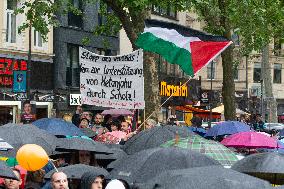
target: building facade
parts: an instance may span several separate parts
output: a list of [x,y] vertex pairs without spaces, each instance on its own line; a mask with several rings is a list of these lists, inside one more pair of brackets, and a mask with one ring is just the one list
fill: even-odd
[[[41,34],[33,29],[30,36],[28,29],[19,34],[17,28],[25,22],[25,15],[21,14],[15,15],[14,12],[16,7],[20,6],[21,1],[13,0],[2,0],[0,3],[0,71],[0,125],[10,122],[16,123],[20,121],[18,116],[21,112],[22,108],[22,101],[26,100],[27,96],[25,92],[26,85],[20,86],[22,80],[17,80],[16,76],[23,76],[27,73],[28,61],[29,37],[31,36],[31,55],[32,53],[30,68],[30,76],[31,80],[30,84],[32,100],[36,106],[37,112],[37,118],[51,116],[52,113],[53,103],[45,100],[37,101],[38,95],[45,95],[52,92],[53,86],[53,34],[52,27],[50,27],[50,31],[47,37],[47,41],[43,41]],[[19,91],[15,86],[22,87]]]
[[[109,55],[116,55],[119,50],[119,36],[95,36],[93,33],[94,28],[99,25],[103,24],[104,19],[98,12],[99,4],[86,4],[81,0],[73,0],[73,5],[82,11],[83,15],[76,15],[71,12],[65,15],[57,15],[60,23],[60,27],[54,28],[54,55],[55,53],[54,62],[54,92],[58,98],[55,101],[55,106],[57,113],[60,117],[64,114],[74,113],[76,103],[70,106],[70,96],[76,96],[81,93],[79,88],[80,80],[79,50],[80,46],[98,54]],[[86,110],[94,111],[102,108],[99,107],[87,106],[83,108]],[[84,39],[88,39],[88,43],[84,44]],[[106,48],[105,44],[107,40],[108,45]]]

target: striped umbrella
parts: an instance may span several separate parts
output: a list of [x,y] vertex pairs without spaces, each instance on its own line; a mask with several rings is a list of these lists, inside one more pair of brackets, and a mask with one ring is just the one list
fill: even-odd
[[190,137],[184,138],[176,139],[168,141],[160,146],[163,147],[172,147],[172,146],[189,149],[195,151],[202,153],[220,162],[223,166],[228,167],[232,166],[234,163],[238,161],[238,159],[235,153],[220,143],[212,140],[208,140],[204,138],[197,135],[191,135]]

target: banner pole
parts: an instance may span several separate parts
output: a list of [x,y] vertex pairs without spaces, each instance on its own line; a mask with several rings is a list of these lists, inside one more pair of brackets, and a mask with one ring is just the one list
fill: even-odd
[[[145,120],[145,108],[144,110],[144,120],[142,124],[141,122],[141,124],[137,129],[137,130],[141,130],[139,129],[143,126],[141,125],[144,125],[144,130],[145,128],[145,122],[153,115],[155,111],[153,111]],[[174,94],[178,91],[173,92],[158,108],[159,110]],[[181,87],[185,85],[192,79],[190,78],[184,83],[183,84],[182,86],[181,84]]]

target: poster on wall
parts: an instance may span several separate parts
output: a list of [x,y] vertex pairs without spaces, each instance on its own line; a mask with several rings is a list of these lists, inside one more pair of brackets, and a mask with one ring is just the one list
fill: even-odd
[[22,104],[21,122],[21,123],[26,124],[30,124],[34,121],[36,120],[36,106],[35,102],[31,101],[30,101],[26,100],[28,101],[23,101]]
[[143,64],[143,51],[140,49],[126,55],[114,56],[104,56],[93,53],[83,48],[79,48],[80,66],[80,91],[82,96],[81,100],[82,104],[92,105],[104,107],[118,108],[133,109],[144,109],[145,105],[144,96],[144,87]]
[[13,92],[16,93],[21,93],[26,92],[26,83],[27,85],[26,78],[26,71],[13,71]]

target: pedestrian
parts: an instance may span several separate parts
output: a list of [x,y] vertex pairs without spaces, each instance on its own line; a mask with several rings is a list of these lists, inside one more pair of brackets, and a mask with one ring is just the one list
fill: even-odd
[[39,170],[31,172],[29,171],[27,174],[26,180],[25,189],[38,189],[42,188],[44,181],[44,179],[45,171],[42,169]]
[[78,127],[79,127],[80,121],[80,117],[83,111],[81,106],[79,104],[76,108],[76,110],[72,117],[72,123]]
[[95,172],[90,171],[83,174],[81,178],[81,189],[101,189],[105,188],[106,184],[105,177],[104,175],[99,175]]
[[92,130],[98,135],[100,135],[104,133],[108,132],[110,131],[106,128],[102,126],[103,121],[103,117],[102,114],[98,113],[97,113],[94,118],[94,123],[92,127]]
[[19,189],[21,184],[22,184],[22,180],[20,175],[20,171],[17,169],[14,168],[12,169],[14,173],[18,179],[19,180],[9,179],[5,178],[4,181],[4,183],[5,189]]
[[121,123],[117,120],[115,120],[110,123],[111,127],[111,132],[115,131],[119,131],[121,128]]
[[156,126],[157,125],[156,121],[152,119],[148,119],[147,121],[146,119],[145,125],[145,129],[150,129]]
[[51,176],[51,183],[52,189],[69,189],[67,175],[63,172],[54,172]]
[[103,121],[102,126],[106,128],[110,131],[111,131],[111,127],[110,123],[112,122],[112,116],[109,114],[108,114],[104,116],[104,120]]
[[113,179],[115,180],[111,180],[107,185],[105,189],[130,189],[130,188],[129,184],[125,181],[120,179]]
[[88,119],[86,118],[82,118],[80,121],[79,128],[89,128],[89,123],[90,123]]

